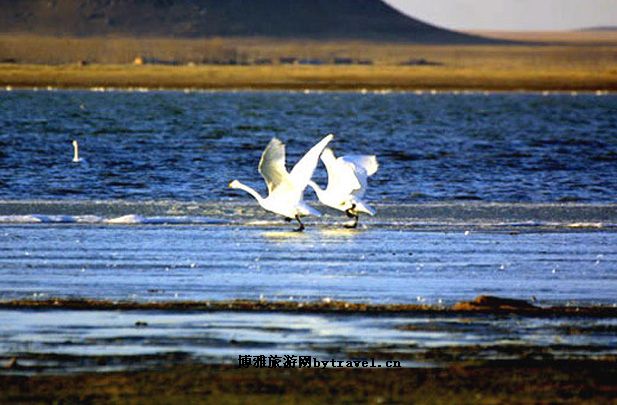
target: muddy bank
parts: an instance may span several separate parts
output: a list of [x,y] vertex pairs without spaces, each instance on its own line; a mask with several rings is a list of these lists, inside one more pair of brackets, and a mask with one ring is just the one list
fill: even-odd
[[195,311],[289,312],[298,313],[352,313],[375,314],[418,313],[440,313],[444,314],[475,313],[497,314],[502,313],[541,316],[582,316],[613,317],[617,316],[617,307],[610,306],[538,306],[523,300],[481,295],[470,301],[462,301],[450,306],[415,304],[378,304],[356,303],[326,299],[308,302],[286,301],[237,300],[223,301],[178,301],[156,302],[116,301],[79,299],[15,300],[0,302],[0,309],[53,309],[92,310],[146,310]]
[[614,403],[617,399],[617,366],[616,362],[588,361],[501,361],[476,364],[459,364],[444,368],[404,369],[377,370],[372,369],[241,369],[231,366],[186,365],[154,370],[106,373],[89,373],[72,375],[0,376],[0,403],[78,402],[97,403],[121,402],[140,403],[207,403],[216,402],[307,403],[360,402],[469,403]]

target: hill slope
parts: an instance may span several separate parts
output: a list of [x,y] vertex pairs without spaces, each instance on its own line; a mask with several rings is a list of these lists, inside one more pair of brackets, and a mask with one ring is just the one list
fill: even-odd
[[279,38],[346,39],[379,40],[424,43],[487,43],[496,41],[472,36],[435,27],[404,15],[380,0],[0,0],[0,32],[21,32],[34,34],[80,36],[120,35],[127,36],[188,37],[249,37],[254,36]]

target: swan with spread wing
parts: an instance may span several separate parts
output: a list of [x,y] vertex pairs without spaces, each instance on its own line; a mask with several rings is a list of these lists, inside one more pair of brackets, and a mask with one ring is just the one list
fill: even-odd
[[294,219],[300,224],[296,231],[304,231],[304,225],[301,220],[301,216],[313,215],[320,216],[319,212],[304,202],[303,197],[304,191],[308,184],[318,163],[319,157],[334,136],[329,134],[307,152],[288,173],[285,164],[285,145],[275,137],[271,140],[262,154],[258,168],[266,183],[268,190],[268,196],[264,198],[255,190],[235,179],[229,184],[229,188],[241,189],[253,196],[263,209],[283,216],[290,221]]
[[352,228],[357,227],[360,213],[375,214],[375,210],[363,200],[367,185],[367,178],[375,173],[379,166],[375,155],[347,155],[336,158],[331,148],[325,148],[321,155],[321,159],[326,168],[328,176],[328,183],[326,189],[323,189],[313,181],[309,181],[309,185],[315,192],[320,202],[325,205],[344,212],[354,220],[353,224],[345,226]]

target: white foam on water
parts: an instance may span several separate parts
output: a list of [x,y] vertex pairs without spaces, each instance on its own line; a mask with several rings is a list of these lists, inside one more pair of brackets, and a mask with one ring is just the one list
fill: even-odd
[[41,223],[45,224],[54,223],[99,223],[103,221],[101,217],[93,215],[49,215],[31,214],[29,215],[8,215],[0,216],[0,224],[32,224]]
[[[572,228],[604,228],[604,224],[602,223],[598,223],[578,222],[576,223],[571,223],[567,225],[567,227]],[[609,226],[613,226],[611,225],[609,224]]]
[[144,223],[145,218],[139,215],[133,214],[128,214],[130,215],[126,215],[119,217],[106,220],[105,222],[111,224],[135,224]]
[[283,223],[281,221],[267,220],[249,220],[245,222],[246,225],[255,226],[270,226],[279,224]]
[[155,225],[176,224],[180,225],[185,224],[189,225],[192,224],[221,224],[227,222],[223,220],[210,217],[198,216],[157,216],[147,217],[135,214],[131,214],[105,220],[104,222],[108,224],[151,224]]
[[105,218],[94,215],[52,215],[30,214],[28,215],[6,215],[0,216],[0,224],[111,224],[151,224],[155,225],[176,224],[220,224],[228,222],[226,220],[202,216],[156,216],[148,217],[136,214],[131,214],[110,218]]
[[[283,221],[275,219],[256,219],[248,217],[244,220],[240,220],[226,216],[217,217],[213,216],[145,216],[138,214],[130,214],[114,217],[103,217],[96,215],[58,215],[27,214],[23,215],[0,215],[0,224],[76,224],[139,225],[223,225],[240,224],[253,227],[269,227],[287,225]],[[469,221],[419,221],[415,219],[397,218],[391,217],[365,219],[361,228],[369,227],[433,228],[437,229],[446,227],[459,228],[492,228],[497,229],[520,228],[604,229],[617,228],[617,224],[598,222],[525,221],[515,222]],[[313,219],[308,222],[311,226],[341,226],[345,223],[333,218],[327,217],[323,219]]]
[[[295,221],[289,225],[282,218],[263,211],[252,204],[244,204],[231,201],[198,203],[194,202],[162,201],[129,202],[125,201],[0,201],[0,224],[10,224],[141,225],[222,225],[256,227],[295,227]],[[428,204],[401,204],[397,205],[377,204],[378,214],[374,217],[363,216],[360,222],[361,228],[403,228],[485,230],[524,229],[545,230],[612,230],[617,228],[617,206],[609,204],[600,206],[579,204],[575,205],[486,204],[432,203]],[[347,218],[335,212],[326,212],[322,218],[308,217],[304,220],[308,227],[332,228],[342,227]]]

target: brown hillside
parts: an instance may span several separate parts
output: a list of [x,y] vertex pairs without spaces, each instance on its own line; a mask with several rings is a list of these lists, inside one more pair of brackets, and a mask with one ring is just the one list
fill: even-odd
[[263,37],[305,39],[351,39],[424,43],[477,44],[497,41],[442,29],[404,15],[380,0],[0,0],[0,32],[61,36],[138,36],[161,37]]

